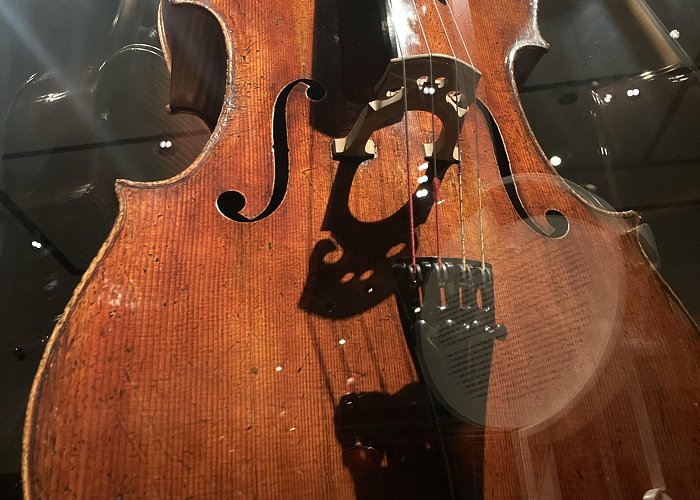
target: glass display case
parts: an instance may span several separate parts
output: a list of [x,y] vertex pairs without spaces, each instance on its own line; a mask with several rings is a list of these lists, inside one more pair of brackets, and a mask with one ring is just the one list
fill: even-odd
[[[0,480],[0,498],[21,498],[22,433],[31,387],[46,345],[77,285],[109,235],[120,210],[114,187],[115,180],[156,181],[173,178],[194,162],[210,139],[215,122],[210,115],[171,112],[170,64],[174,55],[160,44],[158,0],[60,1],[0,0],[0,205]],[[522,108],[545,156],[581,200],[603,211],[636,211],[642,219],[634,228],[649,262],[669,284],[695,322],[700,316],[700,302],[696,290],[700,280],[698,223],[700,193],[698,123],[700,82],[697,64],[700,53],[700,6],[693,0],[539,0],[538,25],[549,50],[524,51],[514,67]],[[470,423],[457,432],[469,433],[487,421],[486,407],[462,409],[448,387],[454,382],[434,374],[445,368],[428,354],[412,354],[411,359],[427,372],[399,390],[353,389],[355,375],[347,376],[348,392],[338,399],[334,417],[339,460],[352,476],[357,497],[459,497],[452,488],[450,474],[441,468],[445,446],[440,451],[432,435],[436,420],[451,429],[447,414],[454,413]],[[327,135],[328,167],[332,167],[331,139],[348,136],[373,86],[385,70],[374,71],[376,60],[401,50],[401,42],[389,41],[402,27],[385,21],[384,30],[357,36],[357,24],[391,7],[391,2],[367,2],[360,8],[343,1],[318,0],[306,13],[321,20],[344,18],[336,33],[346,43],[368,44],[349,60],[345,51],[337,59],[323,48],[332,45],[333,30],[318,29],[313,40],[313,69],[301,78],[343,79],[342,70],[356,72],[356,86],[338,84],[348,101],[330,92],[313,107],[308,125]],[[322,241],[289,244],[285,252],[307,251],[311,269],[293,302],[303,314],[335,324],[396,299],[395,317],[404,324],[418,322],[413,307],[428,296],[397,279],[397,291],[384,291],[381,270],[354,277],[333,267],[342,257],[334,255],[360,233],[382,243],[386,234],[355,225],[355,219],[329,209],[322,227],[332,235]],[[568,498],[564,473],[558,479],[556,463],[587,456],[584,449],[564,458],[565,446],[551,446],[551,463],[528,462],[526,455],[544,453],[536,440],[542,425],[504,410],[500,418],[522,426],[520,488],[513,497]],[[642,403],[630,396],[629,409],[600,409],[635,421],[618,423],[645,434],[639,461],[661,489],[664,485],[656,450],[670,446],[663,432],[654,433]],[[589,452],[603,473],[589,485],[591,498],[642,498],[644,492],[623,491],[625,474],[596,449]],[[588,382],[566,376],[550,387],[544,374],[535,380],[561,400],[555,414],[573,402]],[[279,101],[263,103],[270,115],[276,153],[294,147],[297,129],[275,136],[286,125],[276,119]],[[629,290],[619,292],[619,301],[597,306],[603,322],[618,322]],[[664,388],[687,402],[698,395],[700,380],[695,372],[681,386]],[[340,167],[327,205],[355,195]],[[578,221],[557,212],[545,220],[563,238]],[[543,358],[565,365],[571,346],[542,345]],[[341,301],[329,275],[345,284],[356,280],[364,295],[358,298],[348,292]],[[482,310],[495,294],[484,277],[473,300]],[[250,297],[235,297],[235,308],[273,310],[277,302],[252,303]],[[409,481],[385,490],[388,476],[430,477],[420,487]],[[496,374],[497,359],[489,376],[517,379],[524,361]],[[237,84],[243,94],[260,82],[233,82],[233,103],[225,102],[236,113]],[[698,402],[680,412],[688,425],[697,427]],[[576,268],[577,259],[553,255],[547,265]],[[697,335],[687,361],[669,370],[698,365]],[[277,82],[279,91],[300,107],[289,81]],[[409,242],[391,250],[410,267]],[[245,20],[231,29],[246,31],[255,40],[255,20]],[[576,374],[595,373],[598,365],[583,367],[572,360],[570,367]],[[395,445],[403,439],[420,440],[421,452],[406,451],[412,446]],[[377,444],[356,446],[368,428]],[[525,188],[502,176],[509,193]],[[317,339],[307,347],[312,358],[322,350]],[[603,348],[592,357],[602,364],[610,353]],[[368,51],[369,39],[380,44],[386,52]],[[273,370],[293,369],[275,357]],[[671,498],[690,498],[694,492],[678,490]],[[240,200],[232,199],[232,214],[240,215]],[[532,276],[548,281],[534,262]],[[605,261],[596,261],[595,270],[607,273]],[[268,185],[264,195],[283,199]],[[654,356],[660,346],[640,346]],[[609,428],[600,443],[616,437]],[[412,411],[417,401],[430,412]],[[483,450],[473,452],[484,468]],[[245,47],[236,63],[245,66]],[[352,339],[333,339],[341,348]],[[245,366],[254,376],[262,366]],[[210,352],[211,357],[226,357],[228,352]],[[360,207],[349,200],[348,214]],[[401,206],[386,207],[385,217]],[[534,216],[534,227],[547,226]],[[297,196],[292,184],[287,197]],[[450,263],[465,266],[466,258]],[[421,189],[412,198],[419,204]],[[302,425],[289,424],[290,433]],[[272,163],[250,168],[271,168]]]

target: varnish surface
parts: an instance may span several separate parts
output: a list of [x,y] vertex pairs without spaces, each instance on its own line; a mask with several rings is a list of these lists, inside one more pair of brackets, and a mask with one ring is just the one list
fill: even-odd
[[[683,308],[649,264],[637,241],[635,216],[599,212],[580,199],[547,165],[522,114],[510,70],[516,47],[543,44],[535,25],[534,2],[512,0],[392,1],[388,12],[399,56],[445,54],[472,65],[482,73],[476,94],[498,127],[494,142],[484,113],[471,106],[460,135],[461,162],[441,169],[436,222],[433,183],[419,184],[425,145],[439,128],[427,112],[410,112],[407,125],[396,120],[371,135],[378,152],[374,160],[332,159],[331,140],[346,136],[364,102],[342,87],[342,60],[324,55],[324,43],[345,11],[343,1],[217,1],[201,3],[219,19],[230,51],[224,105],[212,140],[199,160],[182,175],[159,184],[118,183],[121,214],[111,236],[82,282],[52,337],[34,386],[27,419],[24,462],[25,495],[29,498],[448,498],[641,498],[648,490],[664,487],[672,498],[691,498],[700,488],[698,334]],[[418,256],[482,259],[493,267],[496,320],[508,327],[508,337],[495,343],[490,369],[485,426],[462,422],[437,407],[420,382],[398,313],[391,258],[411,256],[408,183],[412,194]],[[301,82],[292,89],[286,104],[289,181],[281,204],[271,215],[253,222],[234,221],[220,214],[215,201],[223,191],[237,191],[245,196],[244,216],[255,218],[276,194],[271,131],[278,94],[298,79],[315,80],[325,88],[326,99],[311,102]],[[183,100],[203,78],[173,82]],[[515,188],[504,179],[501,140]],[[288,157],[277,140],[276,157]]]

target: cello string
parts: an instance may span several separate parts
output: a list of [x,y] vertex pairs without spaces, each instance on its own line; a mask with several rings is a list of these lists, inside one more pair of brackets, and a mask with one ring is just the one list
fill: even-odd
[[442,265],[440,236],[439,205],[439,189],[440,185],[438,176],[435,146],[435,113],[434,98],[435,90],[433,85],[435,85],[432,58],[433,54],[422,23],[420,13],[414,0],[412,0],[414,10],[425,46],[428,51],[429,65],[429,85],[423,89],[427,89],[428,95],[430,99],[431,117],[431,143],[432,151],[431,151],[433,167],[433,202],[435,218],[436,252],[439,265]]
[[[402,62],[404,117],[405,156],[406,181],[409,209],[409,238],[410,242],[412,267],[415,271],[417,267],[416,255],[415,234],[414,205],[412,192],[411,181],[409,138],[408,109],[407,93],[408,93],[406,66],[405,56],[404,55],[399,34],[395,34],[397,42],[396,43],[398,54]],[[395,12],[393,4],[393,0],[388,0],[390,15],[395,32],[397,24],[394,15]]]
[[[429,88],[433,90],[429,94],[431,106],[431,138],[433,170],[433,191],[435,216],[436,248],[438,261],[438,265],[442,265],[441,251],[440,247],[439,210],[439,180],[437,170],[437,156],[435,148],[435,114],[434,97],[435,91],[433,86],[436,85],[433,69],[433,54],[427,39],[420,17],[420,13],[414,0],[412,1],[421,32],[428,52],[429,59],[430,77]],[[456,499],[450,463],[448,456],[444,433],[437,411],[437,405],[430,390],[428,388],[426,392],[431,413],[437,429],[437,434],[442,457],[445,467],[449,489],[449,498],[453,500]],[[449,39],[443,25],[443,34]],[[441,299],[444,301],[444,294]]]
[[[474,136],[475,158],[477,177],[477,188],[478,204],[479,224],[480,254],[481,270],[485,269],[485,244],[483,216],[482,181],[479,148],[478,113],[474,109],[473,116]],[[446,3],[456,29],[461,41],[462,45],[465,49],[470,66],[474,67],[474,65],[472,57],[456,18],[450,2]],[[473,73],[473,88],[476,101],[476,73]],[[469,6],[468,0],[466,5]]]
[[455,96],[455,103],[457,116],[456,125],[456,132],[457,141],[456,145],[457,153],[458,179],[459,218],[460,245],[461,249],[462,264],[466,267],[466,243],[464,223],[464,203],[463,196],[462,175],[463,167],[462,160],[461,133],[459,110],[459,97],[463,94],[459,88],[460,84],[458,77],[457,55],[449,35],[448,35],[445,23],[435,0],[432,0],[433,6],[442,27],[443,32],[447,41],[454,60],[454,77],[456,93]]
[[[413,205],[413,196],[410,179],[411,179],[410,162],[409,137],[408,118],[408,104],[407,99],[408,91],[408,87],[406,71],[406,64],[399,36],[397,36],[397,47],[402,61],[404,92],[404,123],[406,155],[406,169],[407,191],[409,202],[410,235],[412,256],[412,266],[415,271],[417,268],[415,246],[415,237]],[[438,438],[447,475],[451,500],[455,498],[453,482],[447,452],[445,441],[432,396],[428,390],[428,397],[433,418],[437,424]],[[395,26],[394,15],[393,0],[388,0],[392,21]],[[432,54],[430,56],[431,82],[432,80]],[[434,128],[433,130],[433,151],[434,149]],[[431,104],[433,103],[431,95]]]
[[411,186],[409,126],[408,117],[408,89],[406,63],[404,51],[401,45],[401,36],[396,32],[397,26],[394,7],[393,0],[388,0],[391,22],[394,27],[397,50],[402,62],[403,95],[404,113],[403,126],[404,124],[406,185],[408,198],[409,222],[409,230],[408,234],[410,242],[411,254],[411,265],[413,270],[417,273],[416,246],[415,235],[414,205]]

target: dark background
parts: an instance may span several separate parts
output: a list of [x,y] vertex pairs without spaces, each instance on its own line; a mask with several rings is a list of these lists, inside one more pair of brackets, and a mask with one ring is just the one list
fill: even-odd
[[[190,163],[209,137],[205,125],[195,117],[167,115],[168,75],[159,47],[155,24],[156,0],[0,0],[0,498],[18,497],[21,432],[29,389],[44,347],[44,343],[87,265],[108,233],[117,210],[112,188],[115,177],[150,180],[170,177]],[[540,25],[543,36],[552,46],[521,87],[522,105],[547,156],[561,157],[560,173],[621,210],[636,209],[650,226],[657,243],[662,273],[697,320],[700,315],[700,302],[694,290],[700,280],[698,222],[700,218],[699,135],[700,88],[696,66],[700,55],[700,8],[696,0],[646,0],[655,17],[639,12],[640,0],[540,0]],[[171,140],[172,148],[160,148],[162,140]],[[671,30],[678,30],[677,40],[670,36]]]

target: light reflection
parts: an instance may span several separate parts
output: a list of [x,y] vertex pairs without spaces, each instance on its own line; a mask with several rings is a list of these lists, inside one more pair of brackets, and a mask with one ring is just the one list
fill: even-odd
[[121,10],[118,10],[112,22],[112,26],[114,29],[117,25],[119,21]]
[[562,161],[562,159],[558,156],[555,155],[550,158],[550,163],[555,167],[557,167],[561,165]]
[[55,68],[59,66],[42,44],[37,43],[37,38],[32,29],[28,26],[23,17],[17,14],[11,5],[8,5],[7,2],[0,2],[0,18],[4,19],[5,23],[30,50],[45,68]]
[[[41,38],[37,37],[33,30],[27,23],[24,17],[17,14],[11,3],[0,1],[0,20],[4,21],[5,25],[10,27],[12,32],[31,53],[35,57],[42,67],[47,70],[56,83],[56,87],[65,89],[69,89],[76,86],[73,82],[68,79],[64,73],[60,71],[61,65],[52,56],[52,55],[41,42]],[[74,108],[79,119],[84,123],[91,123],[92,119],[92,111],[88,103],[79,99],[74,102]],[[67,92],[62,92],[54,94],[59,98],[64,97]],[[31,77],[27,82],[33,81]],[[53,94],[46,94],[50,96]]]
[[42,244],[41,242],[34,240],[31,243],[32,248],[41,249],[43,245]]
[[428,194],[428,190],[426,189],[421,189],[416,192],[416,196],[419,198],[422,198],[427,196]]
[[685,81],[686,81],[690,78],[684,72],[683,74],[679,74],[670,76],[668,79],[673,83],[677,83]]
[[94,189],[94,185],[90,183],[75,187],[76,188],[71,191],[71,199],[73,199],[78,198],[90,192]]
[[49,281],[43,288],[46,291],[51,291],[57,288],[59,284],[59,280],[55,278]]
[[640,92],[641,91],[637,88],[632,88],[634,89],[628,89],[627,91],[627,95],[629,98],[633,98],[639,96]]
[[34,102],[39,103],[45,103],[54,102],[59,100],[67,96],[71,92],[67,91],[59,92],[42,95],[36,98]]
[[391,13],[390,18],[399,46],[404,50],[412,45],[418,44],[419,40],[413,27],[416,23],[416,13],[412,6],[410,8],[401,1],[391,1]]
[[612,101],[613,97],[611,94],[608,93],[607,92],[603,98],[603,100],[605,103],[609,103]]

